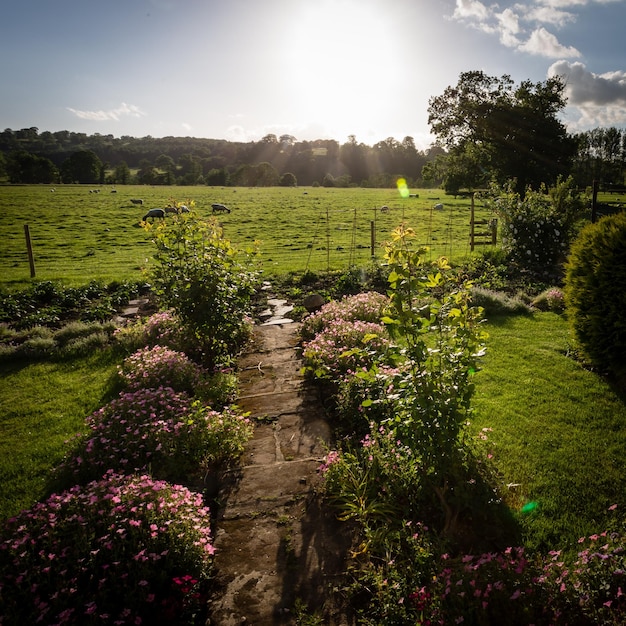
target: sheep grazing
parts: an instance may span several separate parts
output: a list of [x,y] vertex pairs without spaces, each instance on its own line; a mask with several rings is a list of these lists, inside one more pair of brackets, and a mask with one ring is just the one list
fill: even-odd
[[445,207],[444,206],[442,203],[438,203],[433,206],[434,211],[435,210],[441,210]]
[[232,211],[224,205],[219,203],[215,203],[213,204],[212,205],[212,212],[215,213],[222,212],[229,213]]
[[173,214],[190,213],[189,208],[185,205],[182,205],[178,206],[168,206],[164,209],[167,214]]
[[165,219],[165,210],[161,208],[153,208],[148,211],[146,215],[142,219],[142,221],[147,221],[151,217],[153,222],[155,219]]
[[387,205],[383,205],[380,210],[385,213],[389,211],[389,207]]
[[133,198],[135,199],[130,199],[130,202],[135,205],[143,205],[143,199],[137,199]]

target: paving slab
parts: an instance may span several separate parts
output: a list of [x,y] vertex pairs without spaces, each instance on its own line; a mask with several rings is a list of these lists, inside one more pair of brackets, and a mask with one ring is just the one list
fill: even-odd
[[255,432],[242,457],[240,465],[225,476],[223,490],[218,499],[221,505],[216,518],[215,547],[216,590],[209,607],[209,624],[215,626],[232,626],[246,624],[258,626],[296,625],[294,607],[298,604],[330,626],[347,626],[348,622],[331,590],[344,570],[347,551],[350,545],[349,533],[322,504],[319,468],[324,455],[332,443],[332,433],[319,400],[302,378],[298,342],[299,323],[278,323],[256,327],[253,348],[240,359],[240,395],[237,405],[256,419]]

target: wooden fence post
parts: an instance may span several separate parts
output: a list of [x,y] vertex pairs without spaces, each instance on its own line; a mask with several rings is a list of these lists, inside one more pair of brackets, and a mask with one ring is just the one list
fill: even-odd
[[35,270],[34,259],[31,241],[30,236],[29,227],[26,223],[24,226],[24,230],[29,261],[30,269],[30,274],[31,278],[35,278],[36,274]]
[[374,259],[375,257],[375,222],[373,219],[370,223],[370,228],[371,258]]
[[597,221],[597,195],[598,197],[599,184],[597,180],[594,180],[592,190],[593,188],[592,195],[592,203],[591,222],[594,223]]

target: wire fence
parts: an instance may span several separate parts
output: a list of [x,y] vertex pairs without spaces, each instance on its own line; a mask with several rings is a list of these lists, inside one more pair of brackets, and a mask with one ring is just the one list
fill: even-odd
[[[365,265],[374,260],[382,260],[384,243],[390,240],[394,229],[402,223],[416,231],[416,245],[426,247],[426,256],[430,261],[444,255],[454,262],[461,262],[469,258],[480,233],[473,239],[472,220],[474,213],[477,222],[493,223],[493,216],[486,207],[478,204],[472,212],[470,206],[466,203],[448,203],[440,208],[402,209],[385,207],[344,209],[326,208],[320,211],[314,219],[308,219],[297,229],[282,229],[280,224],[264,224],[265,229],[271,228],[272,236],[261,244],[262,259],[267,272],[342,270],[355,266]],[[225,235],[235,243],[242,243],[251,236],[241,237],[229,225]],[[489,240],[484,242],[493,245],[491,234]]]

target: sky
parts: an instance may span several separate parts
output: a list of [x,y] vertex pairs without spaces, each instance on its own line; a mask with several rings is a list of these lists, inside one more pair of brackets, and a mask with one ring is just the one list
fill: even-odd
[[434,140],[428,124],[428,101],[457,83],[462,72],[480,70],[493,77],[510,76],[517,85],[526,79],[537,83],[557,74],[565,80],[568,105],[561,117],[571,133],[608,126],[626,127],[626,0],[528,0],[524,2],[464,0],[5,0],[0,7],[0,129],[39,128],[39,132],[64,130],[94,134],[141,137],[187,136],[254,142],[268,135],[291,135],[298,140],[333,139],[344,144],[351,135],[368,146],[391,137],[399,141],[412,136],[418,149],[427,149]]

